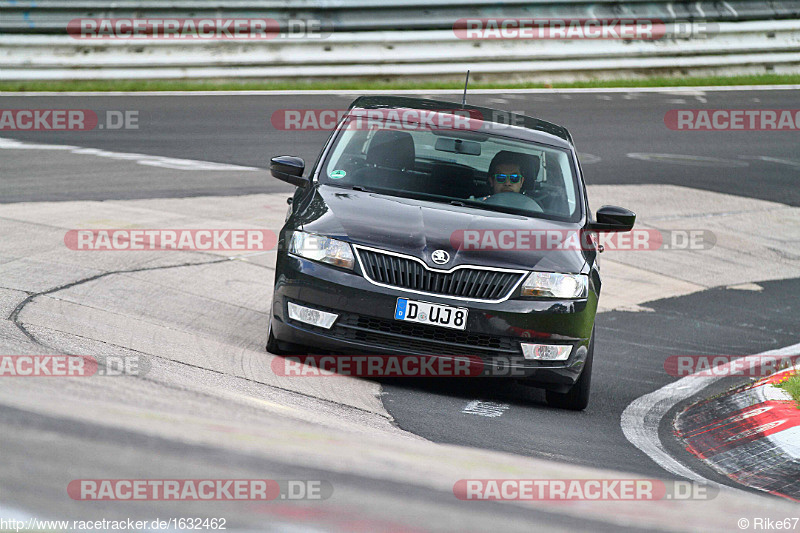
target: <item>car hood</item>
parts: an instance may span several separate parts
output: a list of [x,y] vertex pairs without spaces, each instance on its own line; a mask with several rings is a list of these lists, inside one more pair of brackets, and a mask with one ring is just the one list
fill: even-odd
[[[537,231],[573,231],[581,229],[578,224],[553,221],[472,208],[320,185],[307,205],[298,207],[299,221],[303,230],[336,238],[362,245],[419,257],[432,268],[445,269],[464,264],[543,271],[579,273],[586,261],[582,251],[574,249],[539,250],[535,249],[503,250],[467,249],[459,244],[459,237],[464,230],[492,230],[494,234],[501,230],[511,230],[516,232]],[[431,253],[439,249],[447,251],[451,259],[444,265],[435,264],[431,259]]]

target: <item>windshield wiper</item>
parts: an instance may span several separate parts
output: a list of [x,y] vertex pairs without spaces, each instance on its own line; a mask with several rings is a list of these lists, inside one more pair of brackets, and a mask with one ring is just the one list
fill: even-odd
[[520,212],[519,208],[497,205],[489,204],[476,200],[467,200],[463,201],[459,200],[452,200],[448,203],[452,205],[467,207],[483,210],[498,212],[521,216],[536,216],[532,213]]
[[351,189],[354,190],[362,192],[373,192],[373,191],[368,190],[362,186],[358,185],[354,185],[356,186],[352,186]]

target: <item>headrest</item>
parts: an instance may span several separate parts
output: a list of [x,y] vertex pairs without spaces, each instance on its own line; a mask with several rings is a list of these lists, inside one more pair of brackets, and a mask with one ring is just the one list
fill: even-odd
[[401,131],[389,130],[378,130],[375,134],[370,142],[367,154],[367,163],[380,166],[399,170],[406,169],[413,169],[415,160],[415,151],[413,139],[410,133]]

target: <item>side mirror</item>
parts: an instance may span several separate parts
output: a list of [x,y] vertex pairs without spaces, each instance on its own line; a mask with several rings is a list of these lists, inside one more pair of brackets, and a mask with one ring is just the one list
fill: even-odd
[[614,206],[603,206],[596,212],[596,221],[590,224],[589,229],[598,231],[609,232],[624,232],[631,231],[634,225],[636,217],[635,213],[625,208]]
[[273,177],[299,187],[307,187],[311,181],[307,178],[302,176],[305,166],[304,159],[293,156],[279,156],[271,159],[270,164],[270,170]]

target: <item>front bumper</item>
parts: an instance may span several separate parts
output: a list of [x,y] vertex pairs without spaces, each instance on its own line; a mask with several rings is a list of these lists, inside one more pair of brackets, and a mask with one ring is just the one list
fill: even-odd
[[[349,354],[450,356],[465,355],[480,357],[487,375],[511,375],[524,378],[531,384],[558,391],[565,391],[576,382],[584,366],[597,306],[597,295],[591,290],[587,299],[580,300],[510,299],[497,304],[453,299],[445,296],[420,295],[412,291],[376,286],[359,274],[325,265],[287,254],[279,254],[276,276],[271,327],[274,336],[281,346],[302,345],[318,350]],[[401,297],[460,307],[469,308],[466,331],[462,331],[396,320],[394,315],[397,299]],[[544,362],[523,360],[520,342],[537,342],[549,344],[569,344],[573,347],[568,361]],[[287,305],[288,301],[339,314],[331,329],[323,329],[289,319]]]

